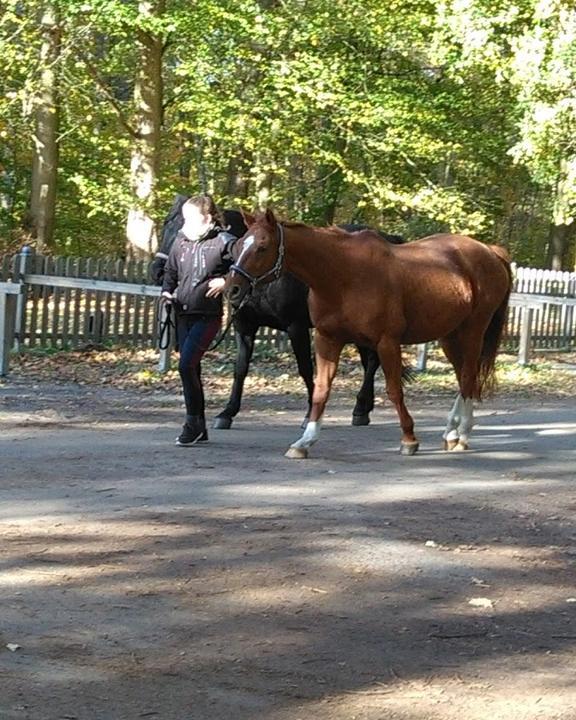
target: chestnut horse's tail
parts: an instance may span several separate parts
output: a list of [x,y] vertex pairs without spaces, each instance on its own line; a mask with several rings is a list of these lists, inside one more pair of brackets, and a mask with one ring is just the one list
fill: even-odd
[[494,390],[496,384],[495,371],[495,365],[496,357],[506,322],[509,299],[512,287],[512,275],[510,263],[510,257],[506,249],[500,246],[489,245],[490,249],[504,265],[508,275],[508,287],[504,298],[494,313],[485,333],[479,363],[479,370],[477,378],[477,396],[479,400],[484,395]]

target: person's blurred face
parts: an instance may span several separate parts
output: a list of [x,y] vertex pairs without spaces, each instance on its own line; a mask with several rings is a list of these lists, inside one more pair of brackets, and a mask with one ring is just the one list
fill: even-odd
[[195,205],[189,203],[185,203],[182,208],[182,212],[184,219],[183,231],[186,236],[192,239],[199,237],[206,233],[214,222],[210,214],[203,214],[201,210]]

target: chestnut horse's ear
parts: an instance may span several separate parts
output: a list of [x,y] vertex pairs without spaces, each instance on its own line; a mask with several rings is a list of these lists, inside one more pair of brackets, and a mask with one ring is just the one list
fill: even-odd
[[273,211],[271,208],[267,208],[265,215],[265,219],[269,225],[275,227],[277,223],[277,220]]
[[254,215],[240,208],[240,212],[243,219],[247,227],[249,227],[255,223],[256,219]]

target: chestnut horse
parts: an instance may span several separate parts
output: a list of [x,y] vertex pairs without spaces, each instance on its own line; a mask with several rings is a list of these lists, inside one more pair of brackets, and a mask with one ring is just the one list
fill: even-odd
[[444,448],[465,451],[473,424],[473,401],[493,384],[495,359],[504,324],[511,287],[511,274],[508,254],[503,248],[485,245],[465,235],[439,234],[404,245],[393,245],[372,231],[349,233],[336,227],[318,228],[296,223],[278,222],[273,212],[269,210],[255,217],[245,215],[248,231],[239,242],[225,289],[232,303],[238,305],[249,290],[278,276],[285,269],[310,286],[309,305],[315,327],[316,377],[310,419],[303,434],[289,449],[286,455],[293,458],[306,458],[309,447],[319,439],[321,421],[344,344],[351,342],[376,349],[385,376],[387,393],[397,411],[402,431],[401,453],[411,455],[419,449],[413,421],[403,399],[401,345],[438,340],[455,370],[460,392],[449,415],[444,437]]

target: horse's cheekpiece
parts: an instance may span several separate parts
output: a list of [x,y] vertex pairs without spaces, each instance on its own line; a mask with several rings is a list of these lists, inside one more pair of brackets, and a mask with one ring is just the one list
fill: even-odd
[[260,284],[267,280],[278,279],[282,271],[285,253],[284,229],[281,223],[276,222],[276,231],[278,243],[278,250],[276,260],[274,264],[268,271],[256,276],[245,270],[240,263],[242,259],[242,253],[237,262],[231,265],[230,271],[235,271],[249,282],[252,292]]

